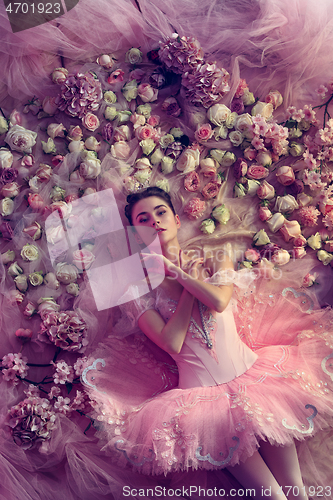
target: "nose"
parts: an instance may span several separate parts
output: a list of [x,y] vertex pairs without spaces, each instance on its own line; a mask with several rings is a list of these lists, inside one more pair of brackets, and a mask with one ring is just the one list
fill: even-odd
[[153,219],[152,220],[152,227],[157,227],[155,226],[159,225],[159,220],[155,218]]

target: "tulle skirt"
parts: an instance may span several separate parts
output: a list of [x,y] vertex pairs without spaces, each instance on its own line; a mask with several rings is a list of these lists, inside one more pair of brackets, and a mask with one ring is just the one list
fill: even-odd
[[[333,315],[331,310],[308,311],[311,300],[303,294],[296,298],[296,290],[288,288],[276,297],[258,293],[254,295],[249,291],[239,299],[235,315],[242,338],[258,353],[258,359],[244,374],[227,383],[210,387],[199,387],[188,389],[171,388],[173,383],[163,386],[171,365],[154,364],[139,354],[134,364],[130,347],[127,353],[127,367],[123,352],[121,390],[117,390],[119,374],[118,349],[114,350],[115,340],[100,348],[99,360],[88,374],[90,384],[95,386],[90,395],[97,400],[95,419],[101,422],[100,435],[105,444],[104,448],[115,462],[146,474],[157,474],[194,469],[218,469],[245,461],[260,445],[261,439],[275,445],[287,445],[292,443],[293,439],[302,440],[329,426],[332,420],[333,371],[329,363],[333,356]],[[144,401],[144,395],[139,388],[140,380],[145,380],[146,398],[150,391],[150,397]],[[128,380],[126,372],[131,372],[132,376]],[[247,308],[253,300],[252,308]]]

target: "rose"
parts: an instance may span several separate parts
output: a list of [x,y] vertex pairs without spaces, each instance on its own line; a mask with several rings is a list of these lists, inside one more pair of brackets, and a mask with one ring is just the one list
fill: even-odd
[[18,172],[16,169],[12,168],[6,168],[2,170],[0,176],[0,184],[5,184],[13,182],[17,178]]
[[326,265],[330,264],[333,260],[333,254],[326,252],[328,251],[322,250],[318,250],[317,255],[318,260],[319,260],[325,265]]
[[253,263],[257,263],[261,258],[260,253],[255,249],[254,248],[246,250],[244,255],[246,260]]
[[151,156],[150,159],[152,165],[158,165],[161,161],[164,155],[160,148],[157,148]]
[[140,143],[139,144],[142,149],[143,154],[148,155],[154,150],[156,145],[153,139],[147,139],[140,141]]
[[124,71],[120,69],[116,69],[118,70],[113,71],[108,78],[107,81],[109,84],[113,84],[117,82],[122,82],[124,79]]
[[34,245],[28,243],[24,245],[21,251],[21,257],[26,261],[36,261],[39,257],[39,255],[38,248]]
[[316,234],[312,235],[307,239],[307,243],[313,250],[317,250],[321,249],[322,243],[321,235],[318,231]]
[[41,141],[42,147],[45,154],[56,154],[56,146],[52,138],[50,137],[49,137],[47,142],[43,141]]
[[298,204],[295,198],[291,195],[286,195],[284,196],[278,196],[276,199],[274,210],[284,213],[290,213],[294,210],[298,208]]
[[272,156],[270,152],[265,149],[257,152],[256,159],[257,162],[265,167],[269,168],[272,164]]
[[210,150],[210,155],[217,163],[221,164],[223,158],[226,153],[226,151],[224,151],[217,149],[214,149]]
[[217,196],[221,186],[222,185],[215,181],[212,181],[205,185],[205,186],[202,191],[202,196],[207,200],[213,198]]
[[88,112],[82,119],[82,123],[84,127],[88,129],[89,131],[93,132],[100,126],[100,122],[97,116],[90,112]]
[[91,136],[87,138],[84,143],[85,146],[88,150],[98,152],[100,148],[100,142],[93,136]]
[[269,170],[263,166],[258,164],[254,164],[249,166],[247,172],[247,176],[251,179],[255,179],[257,180],[265,178],[269,175]]
[[8,268],[7,272],[9,273],[7,274],[13,277],[15,276],[15,277],[23,273],[23,269],[21,268],[20,267],[17,262],[13,262]]
[[35,241],[37,240],[41,237],[42,233],[41,225],[36,221],[30,225],[23,229],[24,234],[25,233],[29,236]]
[[[160,121],[160,117],[157,115],[152,115],[147,119],[147,123],[153,127],[157,127],[158,126]],[[175,136],[174,133],[173,135],[171,130],[170,132],[175,138]],[[182,131],[181,134],[182,135],[183,135]],[[174,130],[176,130],[175,128]]]
[[265,230],[263,229],[262,229],[256,233],[253,237],[253,241],[256,247],[257,246],[261,246],[270,243],[270,240]]
[[65,137],[64,131],[65,133],[66,129],[63,125],[64,124],[51,123],[53,124],[49,124],[47,128],[47,134],[53,139],[56,137],[61,137],[61,138]]
[[77,125],[78,126],[75,126],[71,125],[68,132],[67,137],[68,140],[73,141],[80,141],[83,135],[83,133],[81,127]]
[[147,119],[148,119],[151,113],[151,107],[147,102],[146,104],[140,105],[136,108],[136,113],[142,115]]
[[205,234],[212,234],[215,230],[216,227],[213,219],[206,219],[204,220],[203,220],[200,226],[200,230]]
[[55,274],[51,272],[50,272],[46,274],[44,278],[44,283],[50,288],[54,290],[55,290],[59,289],[60,285],[60,283],[57,279]]
[[[60,215],[61,218],[67,218],[70,214],[72,210],[72,205],[65,202],[65,201],[60,200],[53,202],[50,206],[50,208],[52,212],[58,211]],[[58,222],[58,217],[56,219]]]
[[332,254],[333,250],[333,240],[328,240],[330,241],[325,241],[324,245],[325,249],[327,252],[331,252]]
[[184,212],[188,217],[191,220],[195,220],[201,217],[206,209],[206,205],[205,201],[200,199],[201,198],[193,198],[185,205],[184,210]]
[[284,249],[280,249],[275,252],[274,253],[271,259],[271,261],[275,264],[280,266],[284,265],[288,263],[290,259],[290,255],[288,251]]
[[[133,124],[133,127],[135,131],[137,128],[142,126],[145,125],[146,121],[146,119],[144,115],[143,114],[139,114],[135,112],[131,115],[130,120]],[[150,123],[149,125],[151,125]]]
[[73,264],[80,270],[86,270],[90,268],[92,264],[95,260],[95,256],[92,252],[85,248],[82,248],[84,249],[74,251],[73,254]]
[[305,246],[307,242],[306,238],[301,234],[298,234],[293,240],[293,244],[296,248],[297,247]]
[[14,303],[20,304],[23,302],[24,298],[24,296],[20,291],[16,290],[10,290],[7,295],[9,300],[11,304],[16,304]]
[[247,147],[244,151],[243,153],[246,160],[252,161],[257,158],[256,157],[258,153],[257,154],[257,150],[251,147]]
[[246,88],[244,91],[244,93],[241,97],[243,102],[245,106],[249,106],[255,103],[255,98],[253,93],[248,90],[250,89]]
[[[149,125],[142,125],[144,126],[137,127],[135,131],[135,135],[136,137],[139,141],[152,138],[154,134],[154,128]],[[172,139],[174,140],[173,136]]]
[[56,244],[57,243],[65,238],[64,230],[62,226],[63,225],[59,225],[50,229],[51,228],[48,229],[47,234],[47,241],[52,244]]
[[234,153],[227,151],[223,156],[221,160],[220,165],[223,167],[228,167],[232,165],[236,162],[237,159]]
[[66,286],[66,292],[76,297],[79,293],[79,285],[76,283],[71,283]]
[[302,286],[305,287],[309,287],[315,284],[317,284],[316,281],[317,273],[312,274],[308,273],[304,276]]
[[5,138],[5,142],[8,144],[11,149],[23,153],[32,153],[32,148],[36,143],[37,133],[26,129],[23,127],[18,125],[14,125],[14,126],[10,128]]
[[6,119],[2,116],[0,116],[0,136],[8,131],[8,123]]
[[85,178],[82,176],[81,175],[79,169],[75,169],[70,175],[70,182],[80,184],[84,184],[85,182]]
[[134,177],[137,181],[143,184],[147,181],[149,181],[151,177],[152,173],[152,171],[149,167],[148,169],[145,169],[137,170],[137,172],[135,172]]
[[293,141],[290,145],[289,152],[294,157],[303,155],[303,154],[305,151],[305,146],[302,144],[294,142]]
[[211,217],[219,223],[223,225],[225,225],[230,219],[230,212],[229,210],[224,204],[220,204],[213,208],[212,212],[211,213]]
[[16,197],[19,193],[20,189],[20,186],[15,182],[11,182],[9,183],[4,185],[1,190],[1,195],[5,197],[6,198],[12,198]]
[[35,307],[33,303],[29,301],[26,306],[23,312],[23,314],[25,317],[29,317],[33,316],[34,313],[37,312]]
[[236,182],[234,186],[234,197],[241,198],[245,196],[246,196],[246,194],[245,187],[241,184],[237,182]]
[[164,134],[166,135],[162,135],[159,140],[159,143],[163,150],[170,146],[170,144],[174,143],[175,141],[175,139],[173,135],[169,134]]
[[29,275],[29,281],[32,286],[39,286],[43,284],[43,276],[42,272],[34,272],[30,274]]
[[21,125],[22,123],[22,117],[20,113],[16,110],[15,109],[11,112],[9,120],[9,125],[10,127],[16,125]]
[[118,159],[123,159],[123,160],[127,159],[130,153],[130,148],[129,144],[125,141],[119,141],[117,142],[111,146],[111,155]]
[[272,217],[272,213],[269,209],[268,207],[262,206],[259,208],[259,212],[258,214],[261,221],[265,222],[271,218]]
[[205,142],[210,139],[213,135],[213,132],[210,123],[206,123],[200,126],[198,124],[197,130],[196,130],[194,135],[195,139],[199,142]]
[[196,171],[191,171],[185,176],[184,181],[184,186],[187,191],[194,192],[200,189],[200,178]]
[[0,202],[0,212],[2,216],[7,216],[12,214],[14,210],[14,201],[10,198],[8,197],[4,197]]
[[122,125],[114,129],[114,140],[117,141],[129,141],[131,138],[131,131],[128,125]]
[[248,113],[244,113],[238,117],[235,123],[235,129],[244,134],[245,137],[249,138],[253,137],[253,122],[252,118]]
[[135,165],[136,168],[140,169],[144,169],[151,168],[151,166],[150,162],[148,158],[143,157],[136,160]]
[[68,148],[71,153],[78,153],[84,150],[84,142],[82,141],[76,141],[76,140],[69,143]]
[[46,164],[40,164],[40,165],[35,174],[35,175],[39,181],[43,181],[47,182],[50,178],[52,174],[52,167]]
[[267,103],[271,103],[275,109],[281,105],[283,101],[283,98],[280,92],[276,90],[274,91],[270,91],[268,95],[266,96],[265,101]]
[[301,233],[301,228],[297,220],[289,220],[285,219],[283,226],[280,228],[280,232],[283,236],[284,240],[288,242],[290,239],[297,238]]
[[164,175],[168,175],[169,174],[173,171],[175,162],[174,161],[171,157],[165,156],[163,156],[161,160],[161,170]]
[[78,276],[78,272],[75,266],[64,262],[62,263],[58,263],[56,266],[56,276],[59,281],[64,284],[68,284],[74,282],[76,282]]
[[31,193],[29,193],[28,198],[28,202],[30,207],[34,210],[40,210],[44,208],[44,202],[42,198],[39,194]]
[[297,195],[297,201],[300,207],[304,207],[310,204],[311,203],[313,198],[312,197],[308,195],[303,192]]
[[215,125],[219,126],[223,124],[231,113],[231,111],[228,107],[223,104],[215,104],[209,108],[207,112],[207,116],[210,122],[211,122]]
[[142,62],[142,57],[143,55],[141,51],[137,48],[132,48],[126,53],[125,57],[125,61],[130,63],[131,64],[137,64]]
[[303,182],[299,179],[296,179],[295,181],[286,188],[287,193],[293,195],[294,197],[303,192],[304,190],[304,186]]
[[256,180],[251,179],[247,179],[246,187],[246,191],[247,195],[252,196],[252,197],[255,196],[258,189],[260,185],[260,182]]
[[112,54],[111,56],[107,54],[102,54],[104,55],[99,56],[96,61],[97,63],[106,69],[110,69],[112,68],[114,64],[114,60]]
[[158,90],[147,83],[143,83],[139,85],[138,90],[138,94],[144,103],[151,102],[157,100],[158,94]]
[[293,169],[289,166],[283,166],[278,168],[276,175],[277,179],[282,185],[287,186],[291,184],[295,181],[295,175]]
[[222,125],[221,126],[215,127],[213,130],[213,134],[216,141],[217,141],[220,139],[226,139],[228,135],[228,129],[226,126]]
[[261,199],[265,199],[269,200],[275,197],[275,191],[274,187],[265,180],[264,180],[259,187],[256,193],[259,198]]
[[239,131],[233,131],[229,133],[229,139],[231,142],[233,146],[237,147],[241,145],[243,141],[244,137],[243,134]]
[[271,102],[267,103],[258,101],[253,107],[251,111],[252,116],[255,116],[260,115],[264,118],[267,119],[271,117],[273,112],[273,106]]
[[268,226],[270,230],[271,231],[275,233],[276,232],[284,225],[286,219],[285,218],[281,213],[277,212],[267,221]]
[[206,177],[211,177],[215,178],[217,172],[216,167],[216,163],[214,159],[212,158],[205,158],[200,161],[200,163],[201,173]]
[[291,251],[291,256],[297,259],[303,258],[306,254],[305,248],[303,247],[294,247]]
[[60,85],[61,84],[66,80],[68,75],[68,70],[65,68],[61,67],[54,70],[53,71],[51,77],[53,82]]
[[44,298],[40,298],[38,301],[38,313],[40,314],[44,311],[51,311],[58,312],[60,308],[60,305],[58,305],[53,297],[48,297]]
[[33,334],[32,330],[28,329],[19,328],[15,333],[16,337],[22,342],[26,342],[30,340],[31,339]]
[[136,80],[131,80],[133,81],[129,81],[122,89],[122,92],[126,100],[129,102],[132,100],[136,99],[136,98],[138,94],[138,89]]
[[176,168],[184,173],[187,173],[195,169],[199,164],[200,154],[198,150],[188,149],[186,149],[181,155],[178,160],[176,164]]
[[57,98],[48,96],[44,98],[42,105],[43,110],[47,115],[52,116],[57,112],[58,108],[58,106],[55,101],[57,100],[55,99]]
[[14,278],[15,285],[20,292],[24,293],[27,291],[28,287],[27,275],[21,274]]
[[234,177],[238,180],[246,175],[248,166],[247,167],[247,162],[242,158],[238,158],[236,162],[234,163],[233,167],[233,171]]
[[10,263],[8,262],[13,262],[15,258],[15,252],[12,250],[7,250],[5,253],[1,254],[1,258],[2,262],[4,265]]
[[0,148],[0,167],[4,169],[6,169],[11,167],[13,163],[13,155],[9,149],[5,148]]

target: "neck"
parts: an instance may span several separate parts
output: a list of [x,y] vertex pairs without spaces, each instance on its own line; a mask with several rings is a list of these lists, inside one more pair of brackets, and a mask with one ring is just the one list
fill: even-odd
[[180,265],[180,254],[181,248],[177,239],[172,242],[168,242],[167,244],[162,247],[162,252],[164,256],[174,264],[179,267]]

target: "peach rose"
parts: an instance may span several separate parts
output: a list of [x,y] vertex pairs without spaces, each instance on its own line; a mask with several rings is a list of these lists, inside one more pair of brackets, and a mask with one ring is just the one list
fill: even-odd
[[275,191],[274,187],[265,180],[264,180],[259,187],[256,193],[259,198],[263,200],[264,199],[271,200],[275,195]]
[[210,139],[213,135],[213,131],[210,124],[208,123],[198,126],[198,127],[194,135],[196,140],[199,142],[205,142]]
[[88,112],[82,119],[82,123],[85,128],[92,132],[96,130],[99,127],[100,123],[100,122],[97,116],[90,112]]
[[301,228],[298,222],[299,221],[285,219],[284,224],[280,229],[280,233],[281,233],[285,241],[289,241],[294,238],[297,238],[301,233]]
[[257,180],[266,178],[269,174],[269,170],[263,166],[258,164],[248,166],[247,175],[250,179],[254,179]]
[[285,186],[289,186],[291,184],[295,181],[295,175],[293,170],[292,167],[288,166],[281,166],[277,171],[276,175],[277,179],[281,184]]
[[272,212],[270,211],[268,207],[262,206],[259,209],[259,217],[261,221],[265,222],[269,220],[272,216]]
[[138,94],[144,103],[151,102],[157,100],[158,94],[158,90],[152,87],[149,83],[143,83],[139,85],[138,90]]

